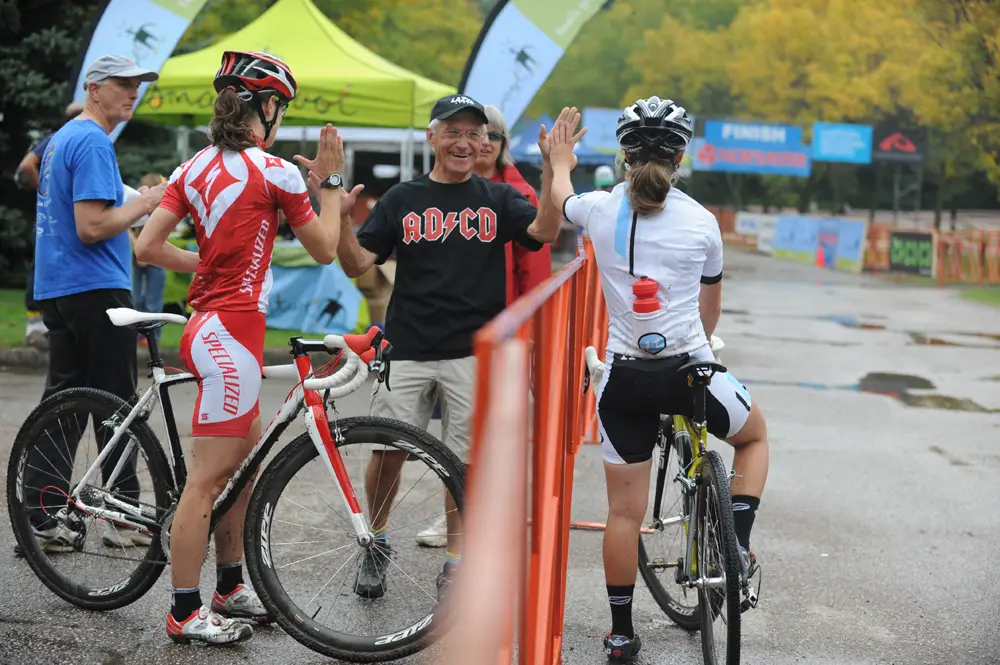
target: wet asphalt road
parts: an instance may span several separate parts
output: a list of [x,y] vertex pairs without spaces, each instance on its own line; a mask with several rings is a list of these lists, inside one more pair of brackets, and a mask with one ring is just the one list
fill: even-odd
[[[718,332],[728,343],[722,361],[746,384],[768,418],[772,469],[752,540],[764,573],[760,608],[744,616],[744,662],[769,665],[952,665],[1000,663],[1000,600],[998,596],[1000,554],[1000,340],[962,333],[1000,333],[1000,309],[963,301],[953,291],[900,286],[869,277],[844,275],[728,250],[724,313]],[[100,615],[71,607],[46,590],[12,553],[13,540],[5,508],[0,516],[0,663],[201,664],[260,663],[301,665],[334,662],[304,648],[276,628],[262,629],[245,645],[219,650],[172,646],[163,635],[163,614],[168,604],[169,576],[166,572],[148,595],[125,609]],[[606,663],[599,644],[610,623],[601,565],[599,532],[572,532],[563,662],[574,665]],[[639,581],[635,604],[636,627],[645,640],[638,663],[661,665],[701,662],[699,639],[671,625]],[[0,372],[0,457],[5,470],[13,435],[41,393],[42,377],[35,374]],[[602,488],[575,493],[573,519],[603,522],[606,510],[599,448],[585,445],[576,464],[577,487]],[[279,405],[287,389],[265,383],[264,413]],[[407,662],[432,662],[442,649],[461,662],[447,642]],[[194,395],[186,393],[175,405],[184,431]],[[366,412],[366,395],[357,395],[341,405],[343,412]],[[714,442],[729,463],[731,455],[724,444]]]

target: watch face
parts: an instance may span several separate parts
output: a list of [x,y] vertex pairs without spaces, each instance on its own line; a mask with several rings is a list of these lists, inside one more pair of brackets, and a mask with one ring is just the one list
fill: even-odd
[[331,174],[328,179],[328,183],[332,186],[336,187],[341,185],[342,180],[340,174]]

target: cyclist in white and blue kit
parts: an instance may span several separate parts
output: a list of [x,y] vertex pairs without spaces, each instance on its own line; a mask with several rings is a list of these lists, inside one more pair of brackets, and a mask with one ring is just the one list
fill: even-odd
[[[614,659],[629,660],[640,650],[640,641],[633,631],[631,612],[637,569],[637,546],[641,522],[647,509],[652,452],[657,439],[660,414],[692,415],[692,392],[676,369],[690,361],[714,361],[709,341],[721,314],[723,251],[720,229],[714,215],[672,184],[693,132],[688,113],[672,101],[650,96],[625,108],[615,131],[624,156],[626,180],[610,190],[574,195],[569,172],[574,168],[573,139],[562,126],[548,135],[553,173],[552,198],[567,220],[584,229],[592,241],[610,318],[605,373],[596,389],[600,434],[608,488],[609,511],[603,546],[605,574],[613,625],[604,642],[606,653]],[[736,534],[751,577],[756,570],[756,558],[750,551],[750,533],[767,477],[769,452],[764,417],[744,386],[728,373],[714,375],[707,399],[707,425],[710,433],[735,447],[731,490]]]

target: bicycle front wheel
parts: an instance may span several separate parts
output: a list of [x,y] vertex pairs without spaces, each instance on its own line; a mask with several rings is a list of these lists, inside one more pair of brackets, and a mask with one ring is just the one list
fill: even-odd
[[[361,547],[341,492],[307,433],[299,436],[274,459],[258,481],[249,504],[244,538],[248,570],[252,583],[267,610],[289,635],[310,649],[341,660],[367,662],[394,660],[425,648],[444,632],[443,612],[438,603],[449,583],[442,581],[445,550],[418,546],[416,535],[435,524],[445,531],[448,494],[453,497],[458,515],[452,515],[453,526],[464,502],[465,468],[459,458],[430,434],[401,422],[383,418],[363,417],[339,420],[338,450],[368,525],[383,524],[388,543],[377,547]],[[330,426],[336,440],[337,429]]]
[[[27,418],[14,441],[7,474],[7,503],[11,523],[20,551],[33,571],[46,586],[63,599],[84,609],[109,610],[124,607],[144,595],[158,579],[166,562],[161,548],[159,531],[143,533],[123,524],[97,517],[68,498],[73,495],[90,466],[134,405],[112,394],[91,388],[76,388],[58,392],[39,404]],[[158,440],[145,421],[135,419],[121,435],[100,469],[81,491],[89,506],[101,506],[119,512],[137,513],[159,524],[171,505],[172,474]],[[104,483],[126,451],[130,451],[112,488]]]
[[741,566],[738,543],[735,533],[729,480],[723,460],[717,451],[708,451],[702,463],[696,499],[697,509],[696,537],[697,565],[699,580],[699,606],[701,617],[701,631],[704,662],[708,665],[738,665],[740,661],[741,638],[740,585]]

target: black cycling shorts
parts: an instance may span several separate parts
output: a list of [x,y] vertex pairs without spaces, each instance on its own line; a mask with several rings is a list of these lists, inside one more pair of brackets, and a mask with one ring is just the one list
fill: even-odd
[[[643,462],[650,459],[657,439],[661,414],[693,416],[693,389],[687,386],[686,378],[676,370],[691,361],[714,362],[714,356],[707,345],[690,354],[658,359],[627,358],[617,354],[608,354],[603,380],[597,388],[599,431],[604,460],[616,464]],[[707,430],[716,438],[725,439],[735,434],[745,425],[751,405],[750,393],[729,372],[714,375],[709,386],[706,403]]]

